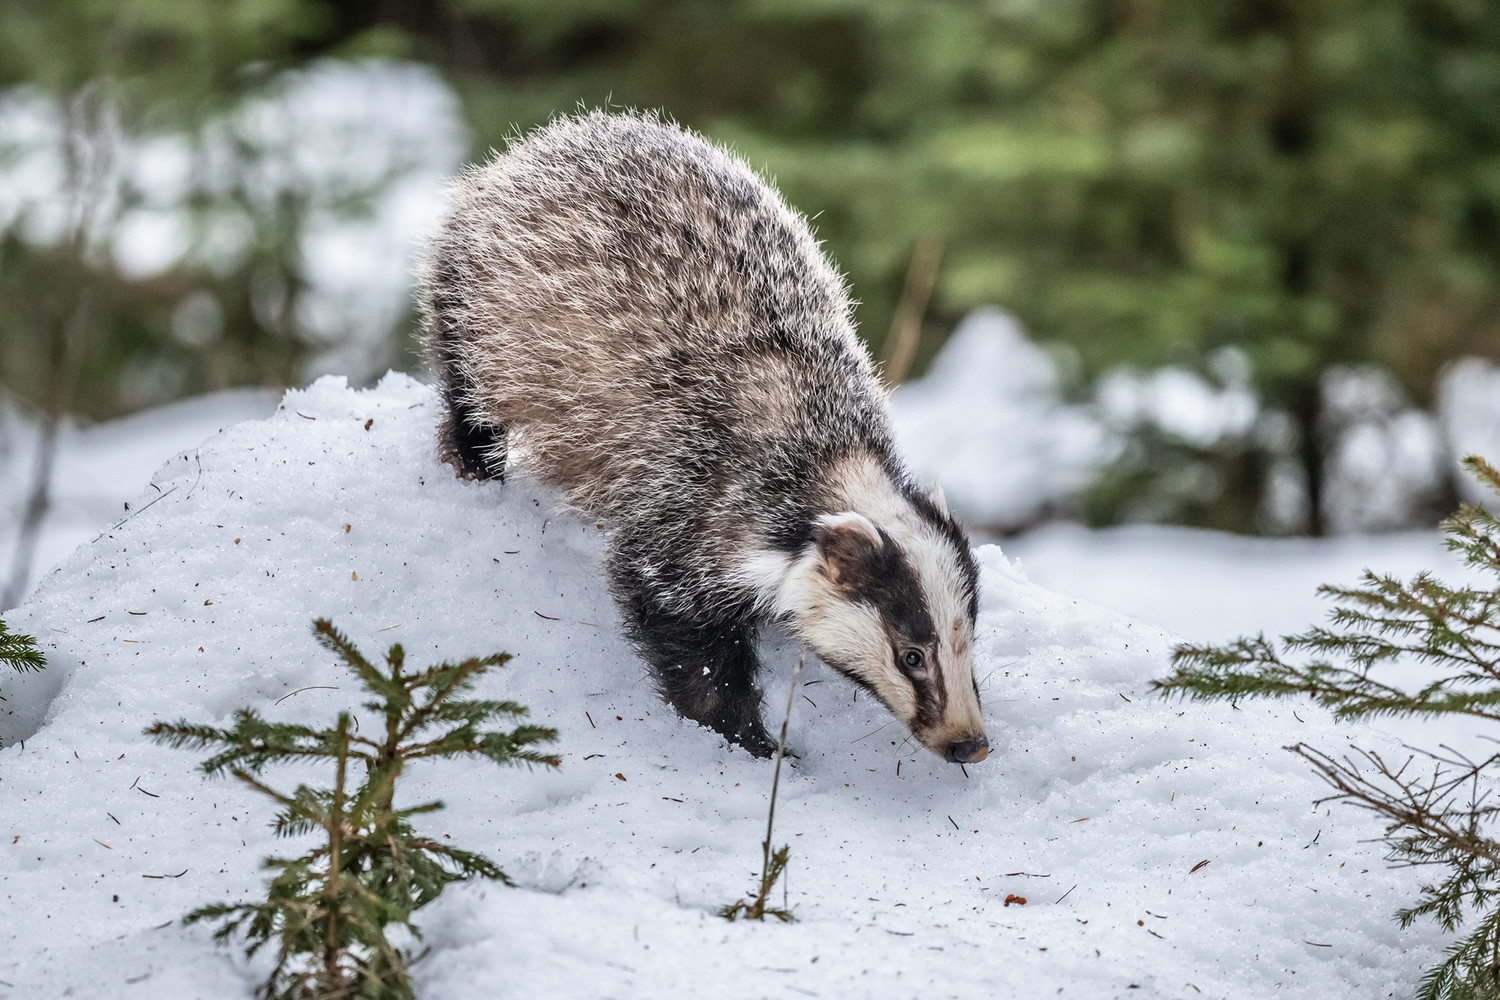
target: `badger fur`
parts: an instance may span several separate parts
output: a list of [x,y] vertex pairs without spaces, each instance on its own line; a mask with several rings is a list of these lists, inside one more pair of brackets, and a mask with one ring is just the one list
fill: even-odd
[[609,578],[630,635],[674,709],[762,756],[775,750],[761,720],[755,637],[763,624],[780,620],[827,663],[872,693],[928,748],[952,762],[980,761],[989,753],[972,662],[978,572],[965,534],[939,498],[918,487],[896,453],[882,390],[851,323],[851,299],[803,219],[738,158],[655,116],[594,113],[552,122],[456,181],[450,213],[428,249],[421,280],[425,346],[446,406],[440,455],[467,479],[502,479],[511,448],[576,507],[609,521]]

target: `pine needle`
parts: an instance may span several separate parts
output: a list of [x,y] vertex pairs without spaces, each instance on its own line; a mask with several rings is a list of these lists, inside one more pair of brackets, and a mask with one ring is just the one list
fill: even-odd
[[11,633],[4,622],[0,619],[0,665],[7,665],[18,672],[39,671],[45,667],[45,659],[32,636],[21,634]]

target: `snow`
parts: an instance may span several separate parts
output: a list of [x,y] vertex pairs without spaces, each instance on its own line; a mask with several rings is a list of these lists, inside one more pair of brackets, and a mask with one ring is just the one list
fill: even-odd
[[1245,382],[1246,371],[1226,388],[1216,388],[1195,372],[1170,366],[1146,372],[1120,367],[1105,374],[1098,388],[1099,407],[1107,424],[1114,427],[1152,426],[1169,435],[1199,448],[1211,448],[1226,438],[1242,437],[1250,431],[1259,415],[1258,403]]
[[[1326,461],[1324,513],[1330,532],[1339,534],[1396,529],[1421,522],[1425,513],[1439,505],[1443,485],[1450,477],[1450,458],[1444,446],[1444,429],[1435,417],[1410,405],[1394,375],[1374,366],[1343,366],[1327,368],[1321,378],[1324,431],[1333,443]],[[1448,414],[1448,433],[1454,437],[1463,436],[1469,414],[1454,411]]]
[[[275,409],[280,395],[269,390],[241,389],[203,395],[98,425],[63,424],[59,431],[49,493],[50,503],[41,525],[36,552],[26,584],[28,591],[41,574],[127,512],[125,505],[135,499],[164,455],[180,449],[193,449],[206,437],[243,420],[266,416]],[[10,409],[0,396],[0,591],[11,572],[19,525],[34,482],[39,431],[30,416]]]
[[[460,999],[497,996],[1034,997],[1367,996],[1406,995],[1442,945],[1433,927],[1399,931],[1391,913],[1415,896],[1417,876],[1382,863],[1373,821],[1354,810],[1310,805],[1324,790],[1284,744],[1391,746],[1378,732],[1334,724],[1308,705],[1192,705],[1155,699],[1145,685],[1165,672],[1173,633],[1038,586],[1000,547],[984,545],[977,657],[994,753],[967,772],[912,748],[883,710],[815,662],[792,712],[790,741],[801,755],[783,775],[774,841],[791,845],[787,900],[799,918],[792,926],[727,924],[711,911],[744,895],[759,862],[771,768],[667,710],[626,644],[598,574],[604,530],[517,474],[503,485],[460,482],[431,453],[437,405],[430,388],[396,374],[366,392],[329,377],[289,395],[269,419],[242,423],[175,453],[109,529],[56,567],[6,622],[41,639],[51,664],[42,674],[0,677],[0,894],[10,918],[0,933],[0,997],[249,997],[266,964],[214,946],[208,929],[174,922],[194,906],[262,893],[261,858],[298,848],[271,838],[265,802],[233,782],[201,780],[195,754],[155,746],[139,734],[154,719],[223,723],[242,705],[276,718],[322,725],[363,700],[346,672],[311,641],[311,618],[328,614],[368,653],[400,640],[414,662],[506,649],[518,658],[484,683],[484,693],[518,699],[560,732],[561,769],[536,772],[461,761],[411,771],[406,796],[449,803],[420,827],[495,858],[521,886],[458,885],[418,915],[431,953],[414,971],[420,996]],[[767,704],[784,704],[795,649],[772,637]],[[328,778],[286,767],[269,775],[275,785]]]
[[1136,525],[1093,531],[1071,524],[1052,524],[1006,542],[1006,549],[1036,584],[1080,597],[1195,642],[1218,642],[1237,635],[1261,632],[1274,636],[1300,631],[1321,618],[1329,603],[1314,594],[1322,583],[1354,584],[1366,567],[1407,579],[1426,568],[1447,582],[1465,577],[1460,560],[1445,548],[1437,532],[1406,532],[1378,536],[1352,535],[1322,539],[1248,537],[1174,526]]
[[[1438,386],[1438,409],[1445,428],[1452,462],[1474,454],[1485,456],[1493,463],[1500,460],[1500,364],[1485,359],[1469,358],[1455,363],[1444,372]],[[1470,502],[1488,502],[1487,489],[1467,478],[1461,483],[1460,492]]]
[[[1036,584],[1077,596],[1198,643],[1222,643],[1237,636],[1261,633],[1273,638],[1306,631],[1313,624],[1324,624],[1333,605],[1315,592],[1321,584],[1354,586],[1366,569],[1407,581],[1426,570],[1448,584],[1493,587],[1495,581],[1467,568],[1444,544],[1438,532],[1404,532],[1377,536],[1348,535],[1325,538],[1255,538],[1177,527],[1142,525],[1090,531],[1074,524],[1047,526],[1007,543],[1007,549]],[[1412,746],[1435,750],[1446,743],[1481,761],[1493,752],[1493,729],[1484,720],[1384,718],[1373,725]],[[1416,691],[1437,677],[1429,666],[1405,663],[1387,669],[1382,679]]]

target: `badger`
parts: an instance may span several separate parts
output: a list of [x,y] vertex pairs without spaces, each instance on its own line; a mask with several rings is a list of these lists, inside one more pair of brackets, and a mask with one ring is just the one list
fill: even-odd
[[450,189],[451,208],[427,247],[419,278],[424,347],[444,404],[438,454],[466,479],[503,481],[511,448],[539,479],[564,491],[565,502],[608,523],[608,578],[628,636],[650,667],[660,692],[681,716],[709,727],[759,757],[776,751],[761,718],[756,635],[766,625],[779,622],[830,666],[876,697],[922,745],[951,762],[982,761],[990,752],[972,665],[979,576],[966,534],[937,493],[917,484],[896,451],[883,389],[853,328],[851,298],[802,217],[736,156],[653,114],[593,112],[555,120],[459,178]]

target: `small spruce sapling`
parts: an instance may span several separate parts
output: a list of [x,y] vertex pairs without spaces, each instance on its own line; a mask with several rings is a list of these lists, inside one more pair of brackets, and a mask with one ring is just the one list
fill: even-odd
[[[326,836],[306,854],[294,859],[268,858],[266,868],[277,871],[265,903],[213,904],[192,912],[185,921],[223,920],[215,938],[225,942],[242,932],[249,956],[274,939],[278,946],[277,964],[259,994],[267,1000],[411,1000],[413,993],[406,969],[408,956],[386,939],[387,927],[400,924],[419,937],[411,916],[452,882],[475,876],[511,883],[488,858],[417,835],[410,817],[444,808],[440,801],[397,810],[393,803],[396,782],[408,761],[478,755],[503,764],[523,763],[556,766],[559,758],[533,748],[555,739],[555,730],[522,724],[508,732],[481,730],[501,718],[520,719],[528,710],[512,701],[460,700],[483,672],[510,660],[508,653],[442,664],[406,674],[402,646],[391,646],[383,670],[371,663],[324,618],[314,624],[317,640],[353,670],[374,698],[363,706],[384,720],[383,732],[367,738],[351,731],[348,713],[341,714],[333,730],[269,722],[250,709],[241,709],[231,730],[180,722],[154,724],[145,733],[173,747],[219,748],[201,767],[210,777],[229,773],[281,806],[273,827],[279,837],[321,832]],[[300,786],[289,795],[269,787],[256,777],[267,765],[298,758],[331,759],[336,769],[334,788],[328,791]],[[364,763],[364,781],[351,791],[346,770],[351,759]]]
[[[1461,554],[1465,565],[1493,581],[1493,586],[1449,587],[1424,571],[1408,582],[1367,572],[1358,587],[1320,587],[1335,603],[1327,624],[1281,640],[1284,651],[1308,655],[1307,662],[1290,662],[1266,637],[1242,638],[1224,647],[1181,645],[1174,654],[1174,673],[1153,688],[1199,700],[1309,696],[1341,718],[1457,715],[1500,722],[1500,520],[1481,507],[1466,505],[1443,525],[1448,548]],[[1299,743],[1287,749],[1303,757],[1334,791],[1319,802],[1340,801],[1372,811],[1384,821],[1388,861],[1405,866],[1430,866],[1432,881],[1421,886],[1417,903],[1396,913],[1402,928],[1425,916],[1454,933],[1471,917],[1478,921],[1420,981],[1418,1000],[1474,1000],[1500,998],[1500,839],[1495,838],[1500,806],[1493,793],[1500,752],[1477,762],[1445,747],[1442,754],[1420,750],[1403,760],[1390,760],[1379,752],[1355,748],[1342,756]],[[1379,668],[1407,659],[1433,666],[1437,677],[1414,692],[1377,678]],[[1468,457],[1463,463],[1481,482],[1500,495],[1500,472],[1478,457]]]
[[42,653],[31,636],[10,632],[4,622],[0,619],[0,665],[8,665],[18,672],[41,670],[46,664]]
[[752,898],[721,907],[717,912],[719,916],[732,921],[742,916],[746,919],[763,920],[769,915],[785,922],[792,922],[795,918],[788,907],[776,908],[767,906],[767,898],[777,882],[785,872],[789,857],[789,846],[785,845],[773,851],[771,847],[775,805],[782,761],[785,755],[786,734],[799,676],[803,668],[803,661],[800,656],[793,673],[787,708],[781,729],[768,813],[767,831],[763,843],[763,861],[758,890]]

